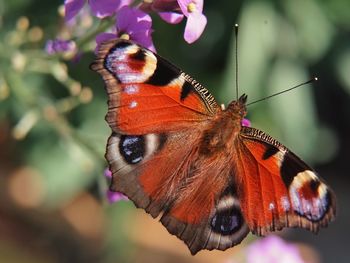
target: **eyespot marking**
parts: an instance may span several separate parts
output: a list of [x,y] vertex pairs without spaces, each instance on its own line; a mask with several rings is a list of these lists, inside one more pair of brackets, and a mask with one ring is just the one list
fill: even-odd
[[129,164],[136,164],[140,162],[144,157],[146,148],[145,143],[144,136],[135,136],[121,135],[119,143],[119,151],[124,160]]
[[219,233],[223,235],[231,235],[238,231],[242,228],[243,224],[243,218],[241,212],[236,207],[232,207],[232,208],[228,210],[218,211],[214,216],[211,221],[211,227],[214,232]]
[[120,83],[143,83],[153,76],[157,66],[157,59],[153,53],[141,48],[137,45],[125,42],[120,42],[110,49],[104,61],[104,68],[114,75]]
[[289,190],[292,206],[295,212],[311,221],[316,222],[321,220],[327,213],[331,204],[331,196],[329,191],[326,185],[319,180],[315,173],[309,170],[305,170],[305,171],[298,173],[294,178],[289,188]]

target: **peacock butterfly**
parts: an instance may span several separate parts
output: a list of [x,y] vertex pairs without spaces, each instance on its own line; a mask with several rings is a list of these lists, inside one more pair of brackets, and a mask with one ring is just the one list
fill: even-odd
[[105,119],[113,131],[107,142],[106,158],[113,175],[111,190],[122,192],[132,200],[138,208],[142,208],[154,218],[161,215],[160,220],[169,232],[185,242],[193,255],[203,249],[211,250],[215,249],[224,250],[240,243],[250,231],[258,236],[287,227],[301,227],[315,232],[324,227],[335,217],[336,204],[334,192],[317,176],[315,171],[283,145],[262,131],[240,125],[246,113],[247,96],[243,95],[236,101],[231,102],[226,109],[221,109],[209,91],[191,77],[155,53],[127,40],[115,39],[104,43],[100,46],[97,57],[91,68],[103,76],[108,96],[108,112]]

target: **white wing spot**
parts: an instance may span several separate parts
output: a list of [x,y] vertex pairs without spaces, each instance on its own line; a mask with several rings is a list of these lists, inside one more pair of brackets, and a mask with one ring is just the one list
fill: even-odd
[[129,108],[133,108],[137,107],[138,103],[136,101],[132,101],[129,105]]
[[139,90],[138,86],[134,85],[129,85],[125,87],[124,92],[130,95],[133,94],[138,93],[139,91]]
[[286,212],[290,210],[290,204],[289,200],[287,196],[282,196],[280,201],[281,203],[281,205],[284,211],[286,211]]

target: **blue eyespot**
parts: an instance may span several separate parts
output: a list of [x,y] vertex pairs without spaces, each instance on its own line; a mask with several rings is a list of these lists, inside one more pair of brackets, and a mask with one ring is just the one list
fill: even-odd
[[123,135],[120,137],[119,148],[120,154],[121,154],[125,161],[129,164],[134,164],[138,163],[144,158],[145,152],[145,143],[144,136],[133,136]]

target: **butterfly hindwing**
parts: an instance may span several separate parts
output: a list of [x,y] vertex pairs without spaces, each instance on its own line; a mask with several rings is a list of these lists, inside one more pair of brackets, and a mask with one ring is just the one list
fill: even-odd
[[[201,200],[201,207],[195,202],[191,204],[193,197],[189,196],[180,202],[182,213],[180,218],[177,214],[176,207],[171,209],[168,213],[164,214],[161,221],[168,231],[184,241],[193,255],[203,249],[211,250],[215,249],[224,250],[240,243],[245,238],[249,231],[242,214],[239,201],[235,193],[230,187],[225,190],[210,197],[210,195]],[[202,217],[194,223],[190,217],[198,214],[199,207],[208,213],[202,213]],[[186,209],[189,214],[184,214]],[[208,206],[208,204],[213,204],[213,206]],[[199,194],[198,192],[193,194]]]
[[[241,242],[249,231],[242,214],[240,205],[232,178],[230,166],[226,166],[223,160],[230,158],[226,155],[215,155],[213,159],[202,158],[199,152],[199,146],[194,143],[200,139],[195,136],[201,136],[199,131],[192,130],[168,134],[164,139],[165,135],[157,134],[151,134],[140,136],[129,136],[113,133],[108,141],[106,157],[113,172],[112,190],[124,193],[139,207],[144,209],[154,217],[161,215],[161,221],[168,231],[184,241],[193,255],[202,249],[219,249],[223,250]],[[186,142],[181,147],[177,146],[180,140]]]
[[331,189],[317,176],[315,171],[306,164],[292,152],[273,138],[263,132],[253,128],[243,127],[240,134],[240,138],[237,142],[235,149],[237,149],[237,157],[236,161],[238,174],[242,177],[243,185],[240,194],[240,198],[243,214],[252,232],[259,235],[263,235],[269,232],[282,229],[284,227],[302,227],[317,233],[319,228],[327,225],[335,217],[335,197]]
[[[113,178],[111,186],[112,190],[121,192],[125,194],[139,207],[143,208],[154,217],[158,216],[174,198],[174,178],[180,165],[191,150],[189,147],[183,147],[176,151],[172,145],[175,139],[187,139],[179,134],[175,138],[170,134],[122,135],[117,133],[113,133],[108,140],[106,156],[113,174]],[[167,161],[170,157],[173,161],[171,162]]]

